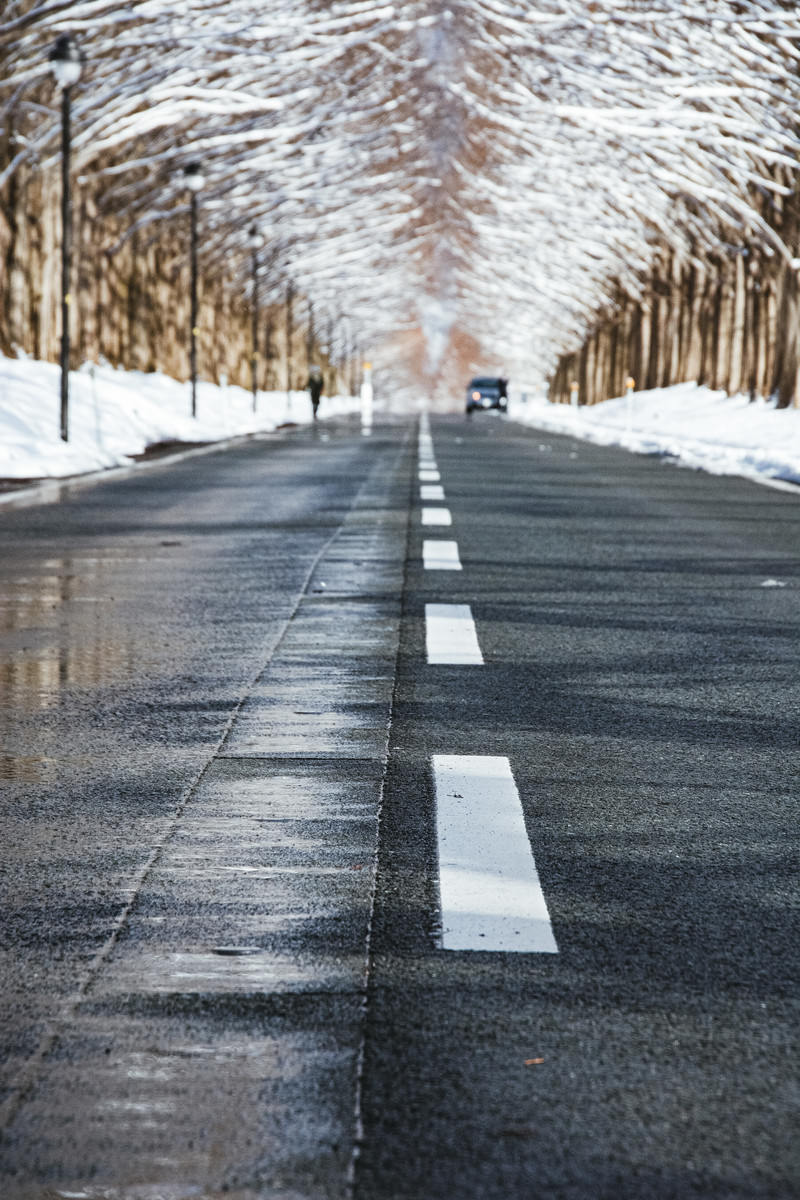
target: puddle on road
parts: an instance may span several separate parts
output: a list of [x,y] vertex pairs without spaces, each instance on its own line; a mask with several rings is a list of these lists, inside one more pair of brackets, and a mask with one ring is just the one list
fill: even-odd
[[[152,561],[146,558],[105,554],[101,556],[69,556],[44,560],[40,570],[0,581],[0,699],[5,706],[21,710],[41,710],[56,706],[65,685],[92,686],[101,684],[129,670],[134,657],[132,641],[120,641],[119,623],[114,620],[115,594],[120,586],[119,568]],[[10,777],[19,778],[19,770],[6,764],[6,771],[16,772]]]
[[48,770],[54,766],[54,760],[38,756],[0,754],[0,780],[17,782],[34,783],[42,781]]

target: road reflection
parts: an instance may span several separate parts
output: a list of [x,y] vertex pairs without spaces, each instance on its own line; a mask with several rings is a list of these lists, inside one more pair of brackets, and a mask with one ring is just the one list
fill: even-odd
[[125,637],[125,623],[116,621],[114,575],[121,565],[130,565],[130,559],[114,555],[104,558],[69,556],[45,560],[31,574],[0,581],[0,704],[5,709],[44,710],[58,705],[65,685],[90,687],[107,682],[129,668],[134,652],[132,639]]

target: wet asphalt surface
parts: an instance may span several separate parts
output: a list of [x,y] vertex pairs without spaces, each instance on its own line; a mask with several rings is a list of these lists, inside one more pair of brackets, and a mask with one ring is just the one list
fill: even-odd
[[[58,503],[0,512],[3,870],[1,1196],[21,1200],[68,1196],[116,1200],[198,1197],[387,1200],[490,1200],[798,1196],[797,712],[800,707],[800,497],[478,417],[431,418],[434,448],[454,525],[437,535],[458,540],[463,572],[423,571],[413,424],[378,424],[369,439],[346,423],[209,455],[84,489]],[[559,950],[557,956],[440,950],[431,754],[507,755],[513,770]],[[481,667],[426,665],[423,615],[425,602],[470,604],[486,663]]]

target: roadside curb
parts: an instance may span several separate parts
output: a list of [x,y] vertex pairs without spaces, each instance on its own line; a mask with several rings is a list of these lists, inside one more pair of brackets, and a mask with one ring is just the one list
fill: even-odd
[[281,436],[291,431],[286,429],[269,430],[265,429],[193,447],[189,449],[144,460],[117,467],[106,468],[75,475],[47,479],[0,495],[0,507],[17,505],[21,507],[29,504],[55,502],[63,498],[64,492],[103,481],[122,478],[140,471],[170,465],[190,458],[236,447],[258,438]]

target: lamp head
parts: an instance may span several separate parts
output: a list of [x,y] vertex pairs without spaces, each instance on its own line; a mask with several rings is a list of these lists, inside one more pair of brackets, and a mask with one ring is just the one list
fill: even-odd
[[59,86],[65,88],[72,86],[80,79],[83,63],[83,57],[81,51],[74,38],[68,34],[61,34],[56,40],[48,56],[51,68]]
[[199,192],[205,184],[205,180],[200,163],[196,162],[191,162],[184,169],[184,180],[189,189],[194,192]]

